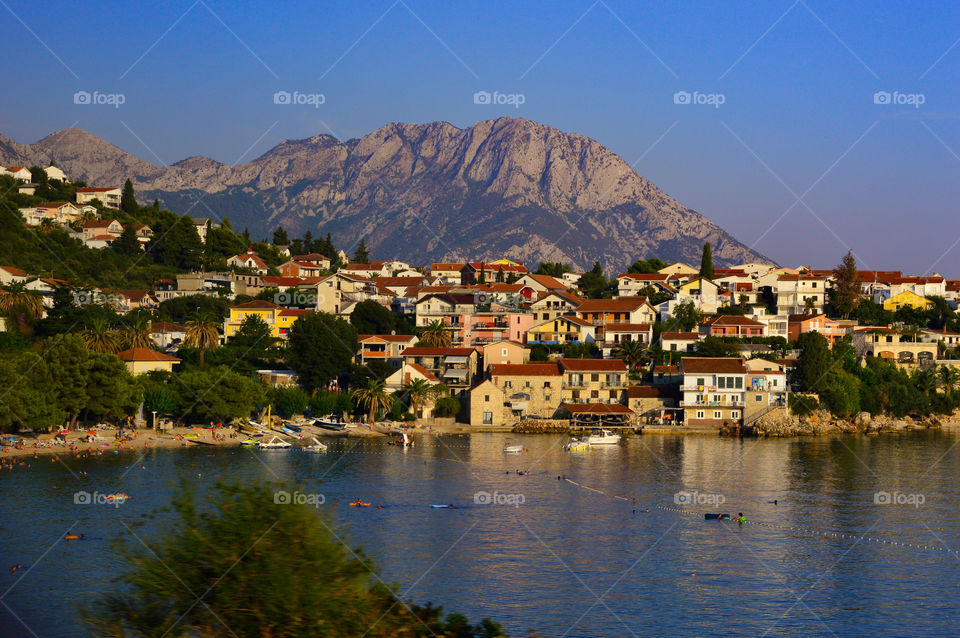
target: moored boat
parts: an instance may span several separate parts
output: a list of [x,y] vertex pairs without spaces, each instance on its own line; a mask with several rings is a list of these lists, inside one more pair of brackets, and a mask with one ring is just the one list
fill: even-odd
[[259,449],[286,449],[291,447],[291,443],[283,440],[278,437],[273,437],[270,441],[266,442],[263,441],[259,442]]
[[597,428],[591,431],[593,433],[583,439],[589,446],[614,445],[620,442],[621,436],[609,430]]

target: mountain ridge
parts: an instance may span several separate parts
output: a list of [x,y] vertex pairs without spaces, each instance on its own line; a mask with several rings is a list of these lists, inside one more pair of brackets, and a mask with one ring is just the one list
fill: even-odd
[[375,255],[406,255],[414,262],[509,257],[531,261],[566,261],[585,269],[598,259],[607,270],[624,269],[637,258],[657,256],[669,260],[697,262],[704,241],[712,242],[717,265],[770,260],[745,246],[696,211],[680,204],[630,167],[623,159],[593,139],[523,119],[503,117],[460,128],[448,122],[389,123],[366,135],[344,141],[325,134],[281,142],[249,162],[233,165],[194,155],[167,166],[156,166],[81,129],[63,129],[27,146],[0,136],[0,162],[45,165],[53,161],[71,176],[94,185],[120,184],[129,176],[144,202],[159,197],[170,209],[200,217],[230,217],[236,227],[248,226],[256,237],[264,235],[280,224],[294,233],[332,234],[336,243],[348,248],[362,237]]

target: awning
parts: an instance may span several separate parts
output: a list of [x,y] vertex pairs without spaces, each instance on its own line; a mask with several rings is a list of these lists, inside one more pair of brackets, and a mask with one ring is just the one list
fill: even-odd
[[461,379],[465,378],[468,374],[468,370],[464,369],[449,369],[444,372],[442,376],[445,378],[454,378]]
[[448,356],[444,359],[446,363],[465,364],[468,362],[468,357],[464,356]]

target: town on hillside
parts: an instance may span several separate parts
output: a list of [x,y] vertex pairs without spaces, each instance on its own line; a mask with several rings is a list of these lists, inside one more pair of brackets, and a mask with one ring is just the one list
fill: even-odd
[[[747,428],[763,417],[826,411],[841,419],[864,413],[922,417],[953,413],[960,399],[955,391],[960,375],[960,279],[859,269],[850,252],[832,270],[751,263],[715,268],[708,243],[699,264],[671,263],[645,255],[624,272],[609,277],[598,264],[583,273],[566,264],[545,262],[532,269],[511,258],[424,264],[414,254],[374,260],[362,240],[348,252],[335,247],[330,236],[290,238],[283,227],[259,242],[222,220],[182,215],[138,203],[132,185],[91,187],[71,180],[57,168],[0,167],[5,221],[1,240],[8,263],[0,265],[3,368],[16,408],[0,418],[0,429],[11,431],[73,421],[162,415],[198,422],[245,419],[269,405],[282,415],[352,413],[371,420],[460,425],[482,428],[593,427],[640,429],[650,425],[695,428]],[[91,379],[85,397],[66,396],[70,377]]]

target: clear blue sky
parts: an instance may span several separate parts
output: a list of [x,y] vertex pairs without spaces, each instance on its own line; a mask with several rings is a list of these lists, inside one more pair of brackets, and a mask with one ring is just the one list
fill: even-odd
[[[743,2],[448,2],[432,1],[238,3],[216,0],[129,4],[125,2],[50,2],[2,0],[4,97],[0,100],[0,134],[30,143],[56,130],[77,125],[153,163],[171,163],[191,155],[206,155],[227,163],[252,159],[284,139],[332,133],[343,139],[360,136],[392,121],[447,121],[460,126],[506,114],[526,118],[598,139],[671,195],[784,265],[834,266],[849,246],[864,266],[960,276],[960,105],[960,3],[935,1],[836,3],[823,0]],[[122,107],[73,104],[75,91],[124,94]],[[274,104],[275,91],[324,95],[321,106]],[[523,94],[523,105],[474,104],[476,91]],[[677,91],[722,94],[722,105],[674,104]],[[876,91],[898,92],[903,102],[920,93],[924,104],[874,104]]]

